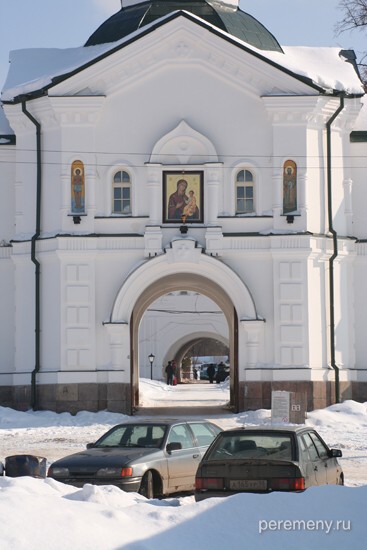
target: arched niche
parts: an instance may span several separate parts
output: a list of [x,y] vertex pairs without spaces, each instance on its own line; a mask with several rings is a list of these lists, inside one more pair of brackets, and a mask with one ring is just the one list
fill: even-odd
[[165,135],[157,142],[153,148],[149,162],[152,164],[173,165],[191,165],[218,162],[218,156],[215,148],[211,141],[205,136],[194,129],[184,121],[181,121],[176,128]]

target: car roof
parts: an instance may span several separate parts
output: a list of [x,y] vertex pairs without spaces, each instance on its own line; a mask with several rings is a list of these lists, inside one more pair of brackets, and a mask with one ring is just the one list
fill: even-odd
[[232,434],[244,433],[265,432],[279,432],[300,433],[304,431],[314,430],[312,427],[308,427],[304,425],[287,425],[279,424],[277,425],[269,425],[249,426],[245,426],[232,429],[225,430],[221,433],[234,433]]
[[134,420],[119,423],[114,426],[119,426],[142,425],[173,425],[179,423],[204,423],[213,424],[215,423],[207,420],[196,419],[194,420],[189,420],[182,418],[160,418],[154,419],[150,418],[145,420],[144,419]]

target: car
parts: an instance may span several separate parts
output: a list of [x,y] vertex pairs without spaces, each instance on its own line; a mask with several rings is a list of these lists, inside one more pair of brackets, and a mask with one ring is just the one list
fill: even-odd
[[199,501],[211,497],[222,497],[244,492],[268,493],[274,491],[303,491],[311,486],[329,484],[344,485],[344,474],[337,459],[343,455],[339,449],[330,449],[321,437],[314,429],[303,426],[272,427],[260,427],[242,428],[222,431],[209,447],[198,467],[195,483],[195,500]]
[[179,492],[194,491],[195,475],[198,465],[208,447],[221,430],[216,424],[206,421],[187,421],[171,419],[167,420],[129,422],[117,425],[111,429],[95,442],[88,444],[86,450],[62,458],[51,464],[47,475],[55,480],[78,487],[88,483],[98,485],[114,485],[127,492],[137,492],[150,499]]

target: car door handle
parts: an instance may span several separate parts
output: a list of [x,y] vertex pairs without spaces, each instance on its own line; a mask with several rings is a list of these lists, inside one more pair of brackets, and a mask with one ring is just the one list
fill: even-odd
[[316,465],[314,468],[314,471],[318,471],[318,467]]
[[201,455],[197,454],[194,454],[193,457],[194,459],[199,457]]

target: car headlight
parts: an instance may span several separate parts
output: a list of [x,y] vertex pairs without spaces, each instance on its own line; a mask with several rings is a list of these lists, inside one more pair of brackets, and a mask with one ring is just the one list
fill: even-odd
[[64,467],[53,467],[51,466],[48,471],[48,477],[69,477],[69,469]]
[[121,467],[117,468],[107,467],[106,468],[102,468],[98,470],[96,475],[102,477],[131,477],[133,474],[133,469],[130,467],[121,468]]

